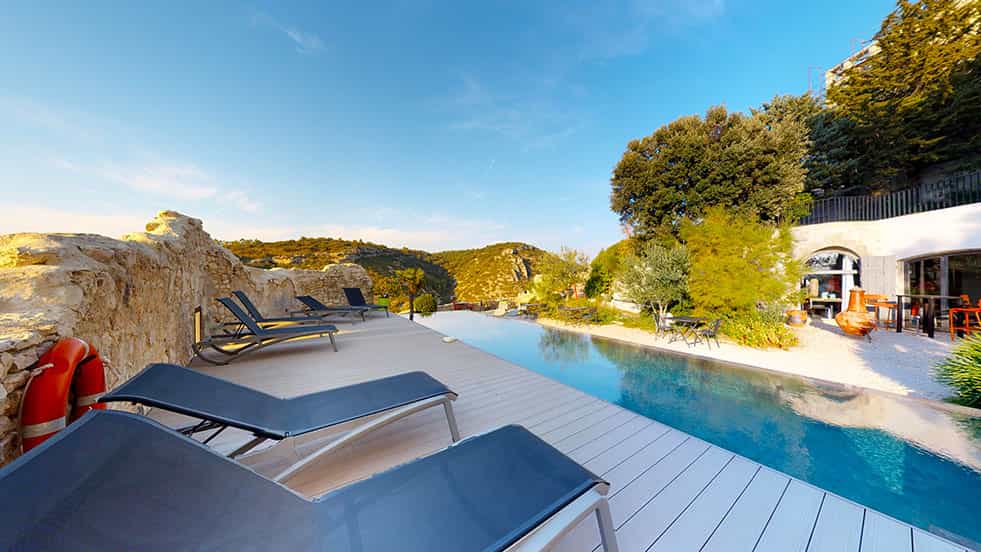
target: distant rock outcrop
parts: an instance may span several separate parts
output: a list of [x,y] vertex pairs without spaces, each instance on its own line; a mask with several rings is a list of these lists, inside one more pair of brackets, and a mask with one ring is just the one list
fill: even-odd
[[294,296],[301,293],[313,294],[326,303],[345,303],[341,286],[361,287],[371,299],[372,283],[365,269],[355,264],[333,264],[321,270],[264,270],[248,267],[204,231],[201,221],[167,210],[146,225],[146,232],[130,234],[119,240],[91,234],[16,234],[0,236],[0,431],[0,466],[12,459],[19,447],[16,420],[24,387],[40,354],[61,337],[76,336],[93,344],[107,362],[109,386],[117,385],[150,362],[187,362],[191,354],[193,309],[201,304],[212,328],[225,318],[215,300],[238,289],[248,292],[263,310],[275,316],[295,307]]

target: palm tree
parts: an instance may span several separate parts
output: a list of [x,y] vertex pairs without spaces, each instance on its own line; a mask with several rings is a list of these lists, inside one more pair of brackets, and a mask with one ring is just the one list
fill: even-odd
[[425,274],[420,268],[408,268],[396,271],[396,275],[409,298],[410,312],[410,320],[414,320],[414,302],[417,295],[422,291]]

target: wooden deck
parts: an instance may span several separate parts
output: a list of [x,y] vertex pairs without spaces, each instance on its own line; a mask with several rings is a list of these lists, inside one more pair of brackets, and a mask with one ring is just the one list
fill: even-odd
[[[817,551],[962,552],[966,549],[652,420],[591,396],[459,342],[444,343],[440,334],[398,317],[374,318],[365,323],[346,325],[338,339],[339,352],[335,353],[324,342],[306,341],[264,351],[222,367],[195,366],[206,372],[281,396],[292,396],[413,370],[424,370],[460,393],[454,407],[462,436],[477,434],[505,424],[521,424],[611,483],[610,503],[621,551]],[[312,496],[445,447],[451,442],[442,409],[432,409],[395,423],[308,469],[290,484],[300,492]],[[261,473],[270,473],[315,443],[309,442],[263,450],[242,460]],[[566,538],[562,550],[585,551],[596,549],[600,539],[591,518]],[[225,432],[216,447],[232,447],[246,440],[247,435]],[[166,423],[180,423],[176,416],[153,413]]]

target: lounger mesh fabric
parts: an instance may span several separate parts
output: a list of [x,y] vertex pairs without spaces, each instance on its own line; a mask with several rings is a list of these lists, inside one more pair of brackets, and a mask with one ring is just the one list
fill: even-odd
[[323,322],[323,318],[315,316],[305,316],[283,317],[270,318],[263,315],[245,293],[241,291],[233,291],[233,294],[245,308],[249,315],[258,322],[291,322],[295,323],[308,322]]
[[352,305],[346,306],[328,306],[311,296],[307,295],[301,295],[295,297],[311,311],[350,311],[359,312],[367,309],[366,307],[358,308],[360,307]]
[[394,550],[463,552],[503,549],[596,484],[599,479],[521,427],[509,426],[459,443],[433,455],[336,490],[312,502],[150,419],[122,412],[92,411],[60,434],[0,470],[0,496],[18,496],[18,505],[0,518],[0,549],[125,549],[158,550],[214,549],[220,550],[273,549],[389,552]]
[[255,320],[254,320],[229,298],[219,298],[218,301],[227,309],[253,334],[259,336],[274,336],[294,334],[314,334],[319,332],[326,333],[332,333],[337,332],[337,327],[330,324],[315,325],[309,324],[277,328],[261,328]]
[[293,398],[280,398],[176,365],[159,363],[149,365],[137,375],[101,398],[101,402],[123,401],[136,402],[248,430],[260,436],[279,439],[321,429],[407,404],[453,392],[445,385],[423,372],[411,372]]

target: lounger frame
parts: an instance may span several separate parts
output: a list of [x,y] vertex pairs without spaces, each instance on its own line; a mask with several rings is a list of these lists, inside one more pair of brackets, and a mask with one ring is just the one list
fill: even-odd
[[[321,328],[310,331],[303,331],[304,325],[291,326],[298,331],[287,334],[273,334],[255,333],[248,329],[242,321],[225,324],[235,329],[230,333],[208,336],[204,337],[203,314],[200,306],[195,308],[193,315],[194,332],[192,348],[195,357],[214,365],[226,365],[233,359],[275,344],[310,338],[328,336],[335,353],[338,349],[334,336],[335,330],[328,330]],[[213,357],[204,353],[209,349],[223,356]]]
[[[452,442],[460,441],[460,435],[452,404],[457,397],[456,393],[448,392],[443,394],[368,415],[362,418],[375,417],[323,445],[272,477],[274,481],[283,483],[312,463],[351,444],[361,438],[398,420],[430,408],[442,406],[447,420]],[[189,437],[201,432],[217,430],[201,442],[207,444],[229,427],[243,427],[217,420],[202,419],[200,423],[176,429],[177,431]],[[228,458],[234,459],[245,454],[264,442],[277,437],[253,431],[254,438],[227,454]],[[200,414],[170,405],[155,405],[155,406],[189,416],[196,417]],[[277,440],[282,444],[301,435],[292,435]],[[336,425],[322,428],[311,433],[333,429]],[[356,423],[361,417],[344,423]]]
[[366,312],[372,309],[367,307],[347,306],[333,306],[324,304],[312,296],[306,295],[300,295],[295,298],[306,307],[300,310],[288,311],[291,316],[299,315],[303,314],[317,316],[327,316],[333,314],[338,314],[345,317],[349,314],[359,314],[363,322],[366,321]]
[[588,516],[595,514],[600,533],[602,550],[606,552],[619,552],[613,521],[606,496],[609,488],[609,484],[597,484],[506,549],[510,552],[532,552],[552,550],[561,540],[566,535],[576,528]]

